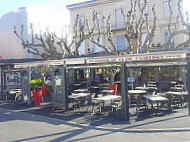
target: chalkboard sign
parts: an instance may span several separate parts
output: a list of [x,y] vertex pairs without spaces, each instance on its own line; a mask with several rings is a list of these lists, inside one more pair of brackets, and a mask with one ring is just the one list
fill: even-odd
[[26,69],[28,70],[22,72],[21,75],[21,86],[22,92],[21,101],[22,103],[26,103],[30,104],[31,102],[31,92],[29,83],[30,81],[30,69]]

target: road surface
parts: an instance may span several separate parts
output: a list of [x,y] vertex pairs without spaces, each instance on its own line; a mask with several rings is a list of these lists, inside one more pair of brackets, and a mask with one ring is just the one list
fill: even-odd
[[174,132],[169,132],[165,133],[161,132],[154,133],[148,132],[150,133],[134,133],[120,132],[111,130],[107,130],[95,129],[95,127],[88,126],[84,127],[80,127],[75,125],[71,125],[65,122],[65,123],[58,121],[54,119],[49,119],[38,117],[34,115],[23,113],[5,110],[0,109],[0,142],[25,142],[23,141],[32,142],[59,142],[63,141],[68,142],[180,142],[190,142],[190,131]]

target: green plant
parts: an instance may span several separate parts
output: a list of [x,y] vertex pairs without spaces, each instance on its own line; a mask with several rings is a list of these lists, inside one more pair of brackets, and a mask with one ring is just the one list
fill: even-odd
[[46,85],[48,92],[51,92],[52,90],[52,83],[50,82],[46,84]]
[[30,87],[34,90],[36,90],[44,84],[44,82],[40,79],[34,79],[30,81]]
[[42,75],[44,83],[46,81],[46,77],[49,73],[50,75],[51,70],[50,66],[44,65],[40,65],[36,67],[36,71]]

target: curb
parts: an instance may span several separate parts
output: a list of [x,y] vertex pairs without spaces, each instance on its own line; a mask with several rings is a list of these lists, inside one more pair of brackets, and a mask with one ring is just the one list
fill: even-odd
[[93,126],[80,123],[72,121],[68,121],[62,120],[55,118],[47,117],[35,114],[27,113],[28,112],[23,112],[15,110],[5,109],[0,108],[0,111],[4,111],[13,112],[19,113],[25,116],[34,117],[32,118],[37,118],[47,121],[49,121],[57,123],[57,122],[63,124],[72,126],[77,127],[89,129],[93,129],[105,131],[123,132],[128,133],[158,133],[169,132],[167,133],[172,132],[181,132],[190,131],[190,127],[182,128],[172,128],[156,129],[135,129],[131,128],[133,129],[116,128],[97,126]]

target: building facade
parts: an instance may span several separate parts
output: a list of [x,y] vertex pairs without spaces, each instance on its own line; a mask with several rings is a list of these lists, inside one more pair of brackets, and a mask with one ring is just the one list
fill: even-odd
[[25,58],[29,58],[30,56],[25,49],[24,50],[21,44],[21,40],[16,37],[16,36],[13,31],[14,31],[14,25],[16,26],[19,33],[20,33],[21,26],[22,24],[24,25],[24,29],[23,33],[24,39],[27,39],[28,35],[28,26],[27,15],[27,11],[25,7],[23,7],[8,13],[4,15],[0,18],[0,57],[1,55],[3,59],[16,59]]
[[[74,23],[77,13],[83,21],[87,18],[89,22],[92,26],[92,21],[93,11],[95,10],[97,13],[97,18],[101,20],[102,16],[107,17],[110,13],[111,15],[111,24],[113,35],[114,42],[117,49],[118,50],[123,50],[127,49],[128,45],[128,44],[125,37],[126,32],[125,29],[124,20],[123,16],[121,12],[121,8],[123,8],[126,14],[130,9],[130,5],[131,6],[130,0],[91,0],[93,1],[89,1],[71,5],[67,6],[70,11],[70,17],[71,25],[74,25]],[[155,36],[152,42],[152,46],[156,48],[157,47],[165,48],[165,46],[168,41],[169,36],[168,27],[169,19],[170,15],[170,11],[168,3],[168,0],[148,0],[148,2],[145,9],[145,12],[148,13],[149,20],[150,26],[151,27],[153,23],[153,18],[152,7],[155,5],[156,14],[157,18],[157,25],[156,29]],[[100,52],[104,50],[100,48],[99,47],[88,40],[85,40],[85,41],[81,46],[80,54],[88,54],[89,50],[89,48],[95,52]],[[174,27],[177,17],[178,13],[178,9],[177,4],[178,0],[172,0],[171,4],[173,13],[172,20],[172,26]],[[183,35],[177,35],[172,39],[173,45],[174,46],[170,48],[174,48],[175,45],[177,45],[183,41],[185,41],[185,36]],[[141,37],[142,44],[145,40],[147,35],[146,30],[143,30],[142,39]],[[109,44],[103,36],[100,40],[101,44],[108,45],[109,47]],[[136,14],[138,18],[140,15],[140,11],[137,7]],[[183,29],[183,26],[182,26],[179,21],[178,25],[178,29]]]
[[[61,31],[60,29],[65,26],[64,25],[63,20],[61,20],[65,18],[57,18],[55,15],[59,17],[63,13],[56,11],[52,11],[55,9],[51,9],[44,7],[34,7],[30,6],[32,7],[21,7],[13,11],[7,13],[0,17],[0,56],[2,56],[2,59],[13,59],[34,58],[40,58],[40,57],[30,53],[28,53],[27,48],[25,50],[22,46],[22,43],[20,39],[14,34],[14,25],[16,28],[16,30],[19,35],[21,32],[21,25],[23,25],[23,38],[25,41],[29,41],[30,44],[31,40],[31,23],[33,26],[33,31],[35,35],[40,33],[40,32],[44,33],[47,29],[48,27],[48,30],[52,31],[52,30],[58,33],[57,31]],[[38,47],[39,51],[43,52],[42,48]],[[36,40],[35,43],[37,42]]]

